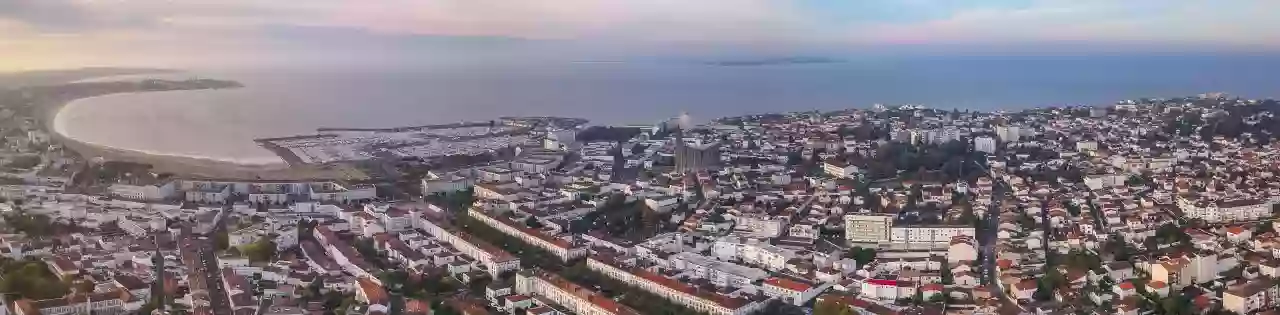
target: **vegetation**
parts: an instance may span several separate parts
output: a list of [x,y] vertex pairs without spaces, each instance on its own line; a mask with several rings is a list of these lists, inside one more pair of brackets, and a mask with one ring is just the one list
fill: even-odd
[[644,290],[629,286],[623,283],[588,269],[584,262],[579,262],[563,270],[560,275],[569,280],[587,287],[599,287],[602,293],[615,298],[621,303],[638,311],[642,314],[694,315],[699,313]]
[[59,280],[42,261],[34,260],[13,260],[0,257],[0,292],[15,294],[22,297],[37,300],[61,297],[69,292],[69,285]]
[[853,315],[855,314],[849,306],[835,300],[824,300],[815,304],[813,315]]
[[21,155],[13,158],[6,166],[6,167],[14,169],[30,169],[40,164],[42,161],[41,157],[37,155]]
[[57,227],[48,216],[36,214],[36,215],[29,214],[20,210],[4,216],[5,221],[8,226],[12,228],[14,232],[36,238],[42,238],[52,236],[56,231]]
[[876,250],[872,248],[854,247],[845,253],[845,258],[853,259],[857,262],[858,266],[862,266],[869,263],[875,259],[877,254]]
[[238,249],[240,253],[252,262],[271,262],[276,253],[276,244],[270,239],[264,237],[253,243],[242,246]]

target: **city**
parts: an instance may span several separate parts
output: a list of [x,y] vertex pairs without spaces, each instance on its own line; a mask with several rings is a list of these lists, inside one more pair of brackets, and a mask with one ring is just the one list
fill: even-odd
[[263,139],[300,164],[346,165],[368,175],[360,178],[211,177],[153,171],[141,163],[96,160],[67,149],[31,108],[0,112],[5,174],[0,190],[0,289],[8,312],[18,315],[57,314],[380,314],[701,314],[724,315],[775,314],[1274,314],[1280,306],[1280,234],[1275,230],[1280,183],[1275,177],[1280,103],[1211,93],[1190,97],[1127,100],[1106,106],[1042,108],[1013,112],[942,110],[913,105],[728,117],[698,124],[686,115],[648,125],[583,127],[585,121],[562,118],[508,118],[445,129],[335,131],[329,137]]

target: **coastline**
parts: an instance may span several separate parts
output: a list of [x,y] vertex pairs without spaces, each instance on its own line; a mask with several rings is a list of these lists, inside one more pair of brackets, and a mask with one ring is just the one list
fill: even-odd
[[[99,158],[106,161],[115,161],[148,164],[153,166],[153,172],[179,174],[189,177],[229,179],[261,179],[284,180],[319,179],[364,179],[368,177],[354,168],[340,166],[300,166],[290,165],[282,159],[279,163],[261,164],[238,163],[233,161],[179,155],[165,154],[113,147],[79,140],[64,133],[57,127],[57,116],[73,102],[90,98],[121,93],[111,93],[86,97],[55,101],[38,107],[36,115],[44,128],[54,140],[88,160]],[[126,93],[146,93],[145,91]]]

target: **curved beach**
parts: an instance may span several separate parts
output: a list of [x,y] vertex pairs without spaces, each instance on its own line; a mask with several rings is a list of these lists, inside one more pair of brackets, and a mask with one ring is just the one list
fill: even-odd
[[290,166],[282,160],[275,162],[247,162],[186,155],[167,154],[107,146],[74,138],[65,132],[66,121],[58,118],[69,106],[89,106],[89,104],[71,104],[76,102],[93,98],[89,97],[48,104],[40,107],[38,115],[42,124],[52,137],[69,149],[76,152],[87,159],[99,158],[108,161],[120,161],[149,164],[153,166],[155,172],[179,174],[190,177],[224,178],[229,179],[264,179],[283,180],[329,178],[360,179],[365,177],[363,173],[346,166]]

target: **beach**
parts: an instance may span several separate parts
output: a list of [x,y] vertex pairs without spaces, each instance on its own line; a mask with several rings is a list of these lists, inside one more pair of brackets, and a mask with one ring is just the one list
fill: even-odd
[[152,165],[155,173],[170,173],[186,177],[203,178],[234,179],[293,180],[314,179],[337,179],[356,180],[367,179],[367,175],[351,166],[343,165],[310,165],[292,166],[283,162],[277,163],[239,163],[222,160],[184,156],[159,154],[137,150],[121,149],[78,140],[65,134],[58,126],[58,116],[70,103],[83,98],[53,101],[36,107],[38,119],[54,140],[88,160],[133,162]]

